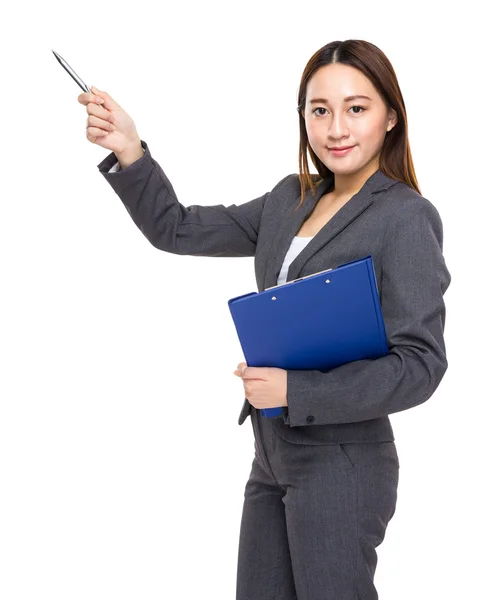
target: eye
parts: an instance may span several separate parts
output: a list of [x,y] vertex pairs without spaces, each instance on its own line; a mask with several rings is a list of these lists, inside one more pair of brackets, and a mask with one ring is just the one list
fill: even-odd
[[[350,110],[353,108],[358,108],[362,110],[360,111],[365,111],[365,108],[361,106],[357,105],[354,106],[350,107],[349,111]],[[312,111],[313,113],[314,114],[315,114],[317,110],[327,110],[323,107],[318,107]],[[361,114],[361,112],[356,112],[353,114]],[[324,115],[320,115],[318,116],[322,116]]]

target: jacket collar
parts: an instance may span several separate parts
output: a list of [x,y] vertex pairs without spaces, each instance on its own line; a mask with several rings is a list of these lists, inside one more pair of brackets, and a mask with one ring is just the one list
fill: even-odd
[[[373,203],[373,195],[394,185],[397,181],[387,176],[378,169],[367,179],[362,188],[345,203],[338,211],[320,230],[296,257],[288,268],[287,282],[297,278],[306,262],[351,223]],[[300,200],[300,193],[294,204],[290,204],[281,221],[278,232],[269,251],[265,270],[264,289],[277,285],[277,279],[287,252],[294,237],[299,230],[302,224],[312,213],[319,199],[330,186],[334,178],[333,172],[321,181],[313,196],[310,190],[306,193],[302,206],[296,210]]]

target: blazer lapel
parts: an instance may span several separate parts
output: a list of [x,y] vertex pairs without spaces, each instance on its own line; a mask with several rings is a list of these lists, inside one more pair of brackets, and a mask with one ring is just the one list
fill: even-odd
[[[378,169],[364,184],[362,188],[345,204],[338,211],[320,230],[291,263],[288,270],[287,281],[291,281],[299,276],[305,263],[369,207],[373,203],[372,193],[396,182],[385,175]],[[278,234],[275,238],[269,252],[265,272],[264,289],[277,285],[277,280],[284,260],[293,238],[299,230],[303,222],[310,216],[322,194],[328,189],[333,179],[333,174],[329,174],[320,184],[314,196],[309,191],[302,206],[296,211],[294,210],[300,199],[300,195],[294,205],[289,206],[280,224]]]

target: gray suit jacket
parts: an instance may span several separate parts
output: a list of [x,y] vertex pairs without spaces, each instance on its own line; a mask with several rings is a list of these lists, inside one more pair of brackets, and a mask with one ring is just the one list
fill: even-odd
[[[377,170],[362,187],[329,221],[290,264],[287,281],[370,255],[373,259],[389,345],[389,355],[376,359],[358,360],[324,372],[317,370],[287,370],[287,406],[280,423],[282,436],[292,442],[313,444],[395,440],[388,414],[405,410],[425,402],[437,388],[447,368],[447,361],[444,340],[445,308],[443,295],[452,280],[442,255],[443,229],[439,213],[432,203],[403,182],[392,179]],[[253,256],[258,292],[275,285],[284,259],[292,240],[332,181],[332,174],[320,183],[314,196],[309,191],[301,208],[296,211],[300,197],[300,186],[297,174],[290,174],[277,183],[271,191],[241,205],[185,206],[180,203],[167,176],[151,155],[146,142],[141,140],[144,156],[124,170],[108,173],[117,160],[112,152],[97,167],[121,200],[132,219],[152,245],[161,250],[180,255],[231,257]],[[245,397],[238,423],[242,425],[252,408]]]

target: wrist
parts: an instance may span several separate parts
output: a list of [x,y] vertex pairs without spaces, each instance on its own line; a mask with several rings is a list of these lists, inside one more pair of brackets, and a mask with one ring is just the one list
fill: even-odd
[[120,165],[121,169],[125,169],[132,164],[141,158],[144,154],[144,149],[143,149],[140,141],[133,146],[126,148],[123,152],[115,153]]

